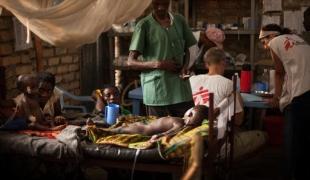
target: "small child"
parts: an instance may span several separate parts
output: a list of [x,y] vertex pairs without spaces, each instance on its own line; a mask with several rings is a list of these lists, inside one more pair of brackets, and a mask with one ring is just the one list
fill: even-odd
[[17,87],[22,93],[15,98],[15,102],[17,105],[17,107],[21,112],[26,119],[28,124],[28,128],[36,130],[59,130],[63,129],[67,125],[54,126],[53,121],[49,121],[45,119],[44,115],[41,108],[39,104],[38,84],[38,77],[33,74],[29,74],[27,75],[20,75],[17,80]]
[[[146,124],[139,122],[133,123],[126,126],[116,127],[118,128],[106,129],[106,130],[113,133],[122,134],[140,134],[150,136],[152,136],[150,140],[152,142],[156,141],[157,140],[161,137],[167,135],[173,135],[184,127],[187,126],[191,126],[196,127],[200,125],[205,118],[207,118],[208,114],[208,109],[206,106],[202,105],[197,105],[189,110],[185,113],[183,118],[177,117],[172,117],[168,116],[157,119],[148,124]],[[92,125],[92,122],[88,122],[90,126]]]
[[[92,98],[96,101],[95,110],[94,110],[96,114],[99,113],[104,113],[104,110],[106,105],[111,103],[116,104],[120,104],[120,93],[117,87],[113,86],[109,86],[103,89],[98,89],[92,92]],[[131,112],[121,106],[120,107],[120,115],[127,115],[131,114]]]
[[54,125],[60,125],[65,124],[67,123],[67,119],[63,116],[62,115],[60,101],[60,97],[58,93],[54,90],[55,86],[55,80],[56,82],[55,76],[51,73],[42,71],[44,72],[42,72],[37,73],[37,75],[39,84],[38,89],[39,87],[39,104],[42,111],[46,120],[50,118],[50,121],[54,122]]

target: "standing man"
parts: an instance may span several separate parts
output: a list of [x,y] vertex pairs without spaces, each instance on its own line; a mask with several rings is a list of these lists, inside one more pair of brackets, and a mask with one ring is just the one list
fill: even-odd
[[136,26],[131,42],[128,62],[128,66],[133,69],[137,69],[142,71],[141,76],[141,82],[143,90],[143,101],[147,108],[147,114],[161,117],[168,115],[182,117],[187,110],[194,106],[191,93],[191,89],[188,77],[184,76],[189,73],[188,66],[188,60],[184,58],[186,53],[188,53],[188,48],[196,43],[196,41],[192,33],[183,16],[168,12],[169,4],[170,0],[152,0],[152,13],[141,20]]

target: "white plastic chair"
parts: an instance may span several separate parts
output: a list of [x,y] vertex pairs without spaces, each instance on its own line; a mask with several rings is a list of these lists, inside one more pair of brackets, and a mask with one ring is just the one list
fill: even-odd
[[68,109],[76,109],[82,111],[83,113],[87,113],[87,108],[85,106],[81,105],[71,105],[65,104],[64,99],[65,96],[69,98],[77,101],[86,102],[94,102],[94,100],[90,97],[92,96],[78,96],[71,93],[57,86],[55,86],[55,90],[59,93],[60,97],[60,102],[62,111],[64,111]]

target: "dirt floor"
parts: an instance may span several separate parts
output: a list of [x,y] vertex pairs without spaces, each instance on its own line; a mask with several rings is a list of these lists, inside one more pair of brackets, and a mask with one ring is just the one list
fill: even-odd
[[236,180],[282,180],[281,176],[283,171],[283,155],[282,151],[281,146],[267,146],[259,153],[253,157],[242,162],[238,164],[234,171],[233,172],[233,179]]

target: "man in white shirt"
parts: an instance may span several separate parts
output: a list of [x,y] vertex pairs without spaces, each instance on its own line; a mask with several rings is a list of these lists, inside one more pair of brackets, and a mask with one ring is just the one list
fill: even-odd
[[[192,90],[193,98],[195,105],[208,105],[208,98],[207,94],[210,92],[214,92],[214,103],[216,107],[222,100],[230,95],[233,91],[233,81],[223,76],[225,68],[225,60],[226,56],[224,51],[221,49],[216,47],[212,47],[206,52],[204,56],[204,60],[205,68],[209,69],[208,74],[197,75],[190,78],[190,82]],[[235,118],[236,122],[236,125],[241,125],[243,118],[243,103],[241,98],[240,93],[237,93],[236,114]]]

